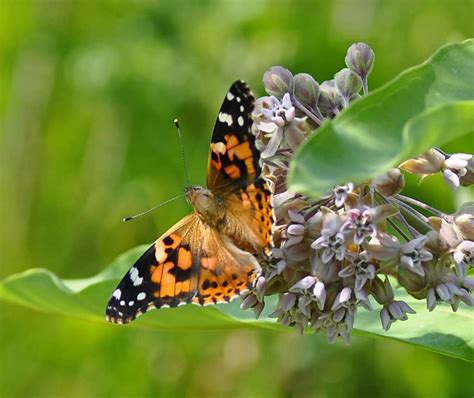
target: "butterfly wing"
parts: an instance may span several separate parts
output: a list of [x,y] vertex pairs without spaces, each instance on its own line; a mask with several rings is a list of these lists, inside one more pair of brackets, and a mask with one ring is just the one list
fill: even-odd
[[230,236],[237,245],[250,253],[257,255],[264,254],[268,256],[273,243],[272,238],[272,229],[274,221],[274,215],[271,200],[271,193],[267,183],[262,179],[258,179],[254,182],[245,186],[223,198],[226,209],[226,222],[224,230],[226,235]]
[[254,96],[244,81],[237,81],[230,88],[224,99],[216,121],[211,141],[208,171],[208,187],[224,201],[227,210],[225,231],[238,245],[251,253],[268,252],[271,244],[271,231],[273,223],[273,213],[271,203],[271,194],[267,183],[261,177],[260,154],[255,145],[255,138],[251,131],[252,121],[251,114],[254,107]]
[[117,287],[109,301],[106,311],[106,320],[115,323],[128,323],[141,314],[153,308],[174,307],[191,302],[202,306],[219,302],[228,302],[250,287],[255,277],[255,273],[260,267],[253,256],[237,247],[227,239],[220,237],[218,232],[204,224],[195,214],[191,214],[163,235],[140,257],[127,273]]
[[261,168],[259,163],[260,155],[255,145],[255,138],[251,132],[252,121],[251,116],[254,106],[254,96],[244,81],[236,81],[230,88],[225,97],[217,117],[212,136],[208,166],[207,185],[210,190],[217,191],[251,183],[260,176]]
[[197,232],[202,221],[193,213],[184,218],[158,239],[135,263],[125,275],[113,293],[107,305],[106,312],[106,320],[115,323],[128,323],[151,308],[167,306],[171,307],[190,302],[195,294],[198,283],[199,265],[193,252],[197,252],[195,246]]
[[220,109],[212,137],[207,180],[208,187],[223,203],[226,209],[226,222],[222,229],[218,230],[207,225],[194,213],[186,217],[157,240],[136,262],[121,281],[108,303],[106,312],[109,322],[126,323],[152,308],[172,307],[191,302],[202,305],[229,301],[251,286],[260,267],[253,254],[268,253],[271,242],[272,211],[267,183],[261,178],[260,155],[255,146],[255,139],[251,132],[251,114],[254,104],[254,97],[244,82],[238,80],[230,88]]
[[202,241],[199,256],[200,265],[199,270],[198,288],[192,302],[196,304],[205,305],[221,302],[228,302],[247,290],[251,287],[260,267],[256,259],[249,253],[236,246],[230,239],[220,233],[215,229],[202,224]]

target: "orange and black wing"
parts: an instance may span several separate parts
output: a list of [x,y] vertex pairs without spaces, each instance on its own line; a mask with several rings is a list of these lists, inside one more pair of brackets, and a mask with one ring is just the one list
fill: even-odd
[[207,182],[207,187],[216,193],[220,190],[231,189],[236,186],[244,186],[250,184],[260,177],[261,169],[259,162],[260,154],[255,145],[255,138],[251,132],[252,121],[251,116],[254,106],[254,96],[244,81],[236,81],[230,88],[225,97],[217,117],[211,141],[208,169]]
[[106,318],[110,323],[128,323],[141,314],[153,308],[175,307],[183,304],[192,303],[200,305],[228,302],[249,288],[252,284],[259,266],[253,256],[237,247],[225,237],[221,237],[216,230],[207,226],[193,213],[185,218],[156,241],[136,262],[127,273],[114,291],[107,305]]
[[226,222],[229,227],[226,232],[238,245],[251,253],[264,252],[268,254],[271,243],[271,236],[273,221],[273,213],[271,203],[271,195],[267,182],[261,177],[260,154],[255,145],[255,138],[251,131],[252,121],[251,114],[254,107],[254,97],[247,85],[242,81],[237,81],[230,88],[224,99],[223,103],[219,112],[212,136],[208,169],[208,187],[223,200],[227,211]]
[[261,178],[248,185],[242,187],[228,195],[224,196],[223,201],[226,208],[226,225],[228,227],[226,232],[238,246],[253,254],[262,254],[269,255],[273,244],[272,234],[272,230],[274,222],[274,214],[272,206],[271,192],[266,182]]
[[196,254],[196,235],[202,221],[193,213],[186,217],[159,238],[135,263],[125,275],[113,293],[106,307],[106,320],[115,323],[127,323],[133,320],[139,315],[153,308],[172,307],[191,302],[197,291],[199,272],[199,264]]
[[199,269],[198,288],[192,302],[195,304],[206,305],[230,301],[249,289],[252,285],[260,267],[255,258],[249,253],[239,248],[229,239],[221,234],[216,230],[202,224],[203,228],[201,235],[202,239],[198,256],[199,262]]

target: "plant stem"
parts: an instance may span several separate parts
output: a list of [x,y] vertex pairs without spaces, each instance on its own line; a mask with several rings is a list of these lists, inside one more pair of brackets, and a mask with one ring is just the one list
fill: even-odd
[[410,212],[415,216],[421,219],[419,220],[421,221],[427,225],[429,225],[427,217],[425,216],[421,213],[404,202],[395,198],[391,198],[391,202],[397,205],[402,207],[406,210]]
[[365,77],[361,77],[363,90],[363,94],[366,95],[368,94],[368,87],[367,76],[363,76]]
[[387,218],[388,223],[404,238],[407,242],[410,241],[409,237],[406,235],[405,234],[402,229],[397,226],[392,220],[388,219]]
[[447,215],[437,209],[430,206],[422,202],[412,198],[399,194],[398,193],[395,197],[405,202],[409,203],[425,210],[440,217],[444,218]]
[[294,95],[291,95],[291,99],[295,106],[299,108],[307,116],[316,123],[318,127],[321,126],[322,122],[315,114],[308,109],[302,104],[298,101]]
[[[417,229],[412,228],[403,216],[402,214],[398,214],[397,213],[396,218],[406,229],[412,236],[414,239],[417,235],[418,231],[415,230]],[[388,198],[386,198],[382,195],[375,192],[375,198],[374,198],[376,203],[380,203],[391,204]],[[401,229],[392,221],[392,220],[388,219],[387,220],[403,237],[407,242],[410,241],[409,237],[405,235]]]
[[387,199],[389,203],[399,208],[401,214],[406,221],[409,222],[410,227],[418,233],[425,233],[431,230],[432,228],[425,216],[405,203],[392,197],[392,198]]

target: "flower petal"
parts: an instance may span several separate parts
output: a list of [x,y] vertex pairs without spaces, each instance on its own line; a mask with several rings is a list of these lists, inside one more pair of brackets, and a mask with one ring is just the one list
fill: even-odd
[[265,149],[261,154],[261,158],[266,158],[274,155],[276,152],[282,140],[283,134],[283,129],[281,128],[277,128],[274,133],[267,145]]
[[451,188],[455,190],[459,187],[460,183],[459,178],[455,173],[448,169],[447,169],[443,172],[443,176],[446,182]]

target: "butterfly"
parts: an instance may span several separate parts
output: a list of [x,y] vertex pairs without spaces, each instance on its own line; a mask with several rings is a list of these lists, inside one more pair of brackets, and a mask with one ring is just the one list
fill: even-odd
[[185,188],[186,199],[195,209],[156,240],[128,271],[112,294],[106,309],[106,320],[115,323],[127,323],[153,308],[175,307],[189,303],[204,305],[230,301],[250,288],[260,270],[259,260],[269,255],[272,243],[273,212],[271,202],[271,192],[267,183],[261,176],[260,155],[255,145],[255,139],[251,131],[252,121],[251,117],[255,99],[244,81],[235,81],[227,92],[219,112],[212,135],[207,173],[207,188],[196,186]]

